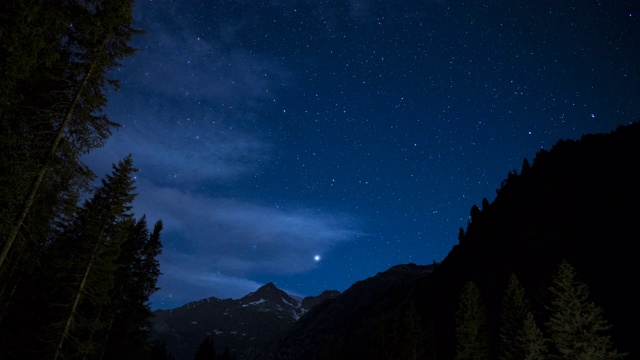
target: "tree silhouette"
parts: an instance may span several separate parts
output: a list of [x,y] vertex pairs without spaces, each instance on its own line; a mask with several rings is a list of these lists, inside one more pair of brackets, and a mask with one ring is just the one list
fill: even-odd
[[485,196],[482,200],[481,204],[482,206],[482,210],[485,211],[490,207],[490,204],[488,200],[487,200]]
[[[51,170],[78,172],[75,168],[84,168],[79,159],[84,154],[102,145],[116,125],[102,111],[107,102],[106,92],[109,87],[118,88],[118,81],[107,78],[107,73],[119,65],[118,61],[133,54],[134,50],[128,43],[133,35],[140,32],[133,28],[133,0],[105,1],[35,2],[30,6],[25,2],[3,2],[2,11],[8,13],[2,17],[3,26],[0,30],[4,44],[11,44],[11,50],[0,68],[3,85],[0,95],[0,133],[2,173],[0,198],[11,205],[0,212],[0,232],[2,244],[0,251],[0,270],[18,238],[19,233]],[[4,187],[9,184],[18,185],[10,191]],[[25,26],[25,20],[31,23]]]
[[[115,274],[118,267],[116,260],[121,246],[126,240],[128,231],[133,221],[133,215],[129,212],[134,198],[134,185],[133,174],[136,170],[133,166],[131,155],[113,167],[112,173],[102,180],[102,185],[97,189],[92,198],[86,201],[69,227],[55,245],[53,255],[54,259],[52,271],[61,285],[60,302],[64,304],[57,343],[53,359],[61,358],[65,352],[91,353],[95,351],[92,336],[103,325],[100,321],[103,312],[110,302],[110,292],[113,287]],[[65,346],[69,339],[73,339],[73,346]],[[76,336],[71,336],[76,331]]]
[[461,226],[459,229],[458,235],[458,239],[459,243],[463,243],[465,238],[465,231]]
[[487,311],[482,298],[480,291],[474,282],[468,282],[463,289],[456,314],[456,360],[484,360],[489,359],[489,337],[487,327]]
[[551,342],[553,346],[553,359],[590,359],[611,360],[624,358],[625,354],[619,354],[614,348],[609,336],[603,334],[611,327],[602,316],[602,310],[592,302],[589,301],[589,293],[587,285],[576,279],[576,274],[573,267],[564,259],[558,267],[549,290],[552,296],[551,304],[547,307],[551,314],[547,326],[549,330]]
[[523,345],[523,356],[519,359],[528,360],[547,360],[548,351],[544,337],[542,332],[537,325],[532,313],[528,312],[525,319],[523,328],[518,337],[519,342]]
[[481,212],[477,205],[474,204],[471,208],[470,212],[471,220],[472,222],[477,221]]
[[543,352],[544,348],[544,344],[539,343],[542,339],[542,333],[537,327],[535,320],[531,312],[531,306],[525,295],[524,290],[515,274],[511,274],[502,303],[502,324],[499,334],[499,358],[502,360],[512,360],[529,358],[533,359],[537,358],[535,354]]

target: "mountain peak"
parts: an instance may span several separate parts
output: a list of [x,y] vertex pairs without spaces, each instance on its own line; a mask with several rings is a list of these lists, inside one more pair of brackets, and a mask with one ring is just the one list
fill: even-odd
[[260,287],[256,292],[264,291],[268,291],[279,290],[273,282],[268,282],[268,283]]
[[336,297],[341,293],[335,290],[328,290],[317,296],[308,296],[303,299],[286,293],[270,281],[256,290],[237,300],[229,299],[223,300],[213,297],[194,302],[178,309],[154,312],[152,338],[156,341],[166,342],[168,348],[177,359],[191,359],[203,337],[211,335],[217,346],[227,347],[238,352],[238,359],[255,359],[257,349],[263,348],[313,307],[324,300]]
[[258,288],[255,292],[250,293],[244,297],[239,300],[241,303],[246,304],[251,303],[255,304],[263,302],[268,302],[275,305],[279,305],[298,306],[299,302],[288,294],[282,290],[276,287],[274,283],[270,282]]
[[273,282],[270,282],[266,284],[257,289],[256,291],[249,294],[246,296],[263,296],[270,297],[273,295],[280,296],[284,295],[289,296],[285,292],[278,288],[276,286]]

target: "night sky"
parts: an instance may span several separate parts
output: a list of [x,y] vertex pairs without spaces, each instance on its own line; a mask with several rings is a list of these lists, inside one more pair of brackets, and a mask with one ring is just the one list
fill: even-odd
[[608,132],[640,118],[640,1],[441,1],[347,0],[339,1],[251,0],[205,1],[138,0],[135,9],[136,26],[147,31],[132,42],[140,50],[112,75],[122,81],[121,90],[110,94],[106,114],[123,125],[103,146],[84,159],[100,178],[130,152],[138,169],[135,216],[147,215],[150,227],[158,219],[164,220],[161,289],[151,297],[153,309],[167,309],[207,297],[238,298],[270,281],[280,288],[299,296],[317,295],[326,289],[346,290],[352,284],[401,263],[430,264],[443,259],[457,242],[458,228],[466,227],[471,206],[494,198],[502,180],[543,148],[549,149],[559,139],[577,139],[585,133]]

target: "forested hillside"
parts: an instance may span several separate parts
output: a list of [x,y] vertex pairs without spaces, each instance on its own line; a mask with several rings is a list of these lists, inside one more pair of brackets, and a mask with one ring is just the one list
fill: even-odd
[[104,113],[108,89],[118,87],[118,80],[108,76],[119,66],[120,60],[135,53],[129,42],[140,31],[133,28],[132,1],[4,1],[0,3],[0,203],[0,359],[140,359],[147,355],[148,323],[151,314],[148,304],[149,295],[155,291],[160,268],[156,258],[162,248],[160,237],[163,225],[158,220],[150,231],[145,215],[137,216],[130,211],[135,192],[133,159],[129,156],[120,161],[98,186],[91,186],[95,176],[81,160],[82,156],[101,146],[118,125]]
[[[600,359],[635,358],[638,354],[635,336],[638,311],[633,294],[633,277],[636,259],[634,243],[640,198],[640,176],[633,168],[640,149],[640,123],[636,122],[607,134],[586,135],[577,141],[560,141],[550,150],[540,150],[531,164],[525,159],[522,169],[511,171],[501,185],[493,202],[484,199],[480,206],[472,206],[468,226],[459,232],[459,242],[431,274],[416,280],[405,288],[398,288],[354,317],[344,315],[354,312],[355,307],[344,308],[336,315],[322,310],[331,308],[329,303],[304,317],[263,356],[267,359],[355,359],[364,356],[370,359],[412,358],[429,359],[506,359],[589,358]],[[338,340],[330,337],[331,333],[342,334]]]

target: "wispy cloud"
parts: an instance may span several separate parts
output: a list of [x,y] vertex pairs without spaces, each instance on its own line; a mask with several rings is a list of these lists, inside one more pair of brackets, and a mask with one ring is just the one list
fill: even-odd
[[[169,14],[149,14],[147,9],[137,8],[145,20],[146,33],[135,39],[139,49],[134,58],[127,60],[123,70],[130,74],[135,74],[133,85],[144,91],[150,91],[159,96],[173,97],[178,96],[189,96],[200,100],[218,102],[223,101],[227,104],[239,102],[250,103],[255,99],[272,97],[274,90],[278,89],[282,83],[291,78],[291,72],[276,58],[263,54],[256,54],[243,47],[241,42],[237,38],[237,33],[248,24],[244,22],[217,22],[213,20],[208,32],[215,32],[214,36],[195,33],[192,21]],[[166,20],[161,24],[158,19],[167,19],[170,15],[173,23],[169,25]],[[170,12],[172,6],[158,7]],[[156,5],[153,11],[160,11]]]
[[188,186],[197,186],[203,183],[215,183],[226,182],[256,170],[263,163],[268,162],[272,145],[255,135],[239,131],[214,132],[210,131],[198,132],[178,126],[155,125],[152,134],[147,128],[150,124],[143,126],[129,126],[115,133],[105,147],[87,156],[94,167],[102,172],[109,171],[111,162],[116,162],[131,152],[134,158],[134,164],[140,171],[139,175],[159,185]]
[[253,275],[302,273],[318,266],[313,255],[324,254],[340,243],[349,241],[359,234],[358,225],[349,216],[329,214],[303,207],[279,207],[210,193],[209,186],[229,186],[269,164],[275,145],[251,125],[263,122],[259,103],[276,96],[277,90],[291,81],[292,75],[278,60],[264,54],[256,54],[242,47],[237,35],[247,23],[219,23],[213,26],[218,36],[200,37],[190,24],[181,24],[179,15],[160,25],[157,19],[173,15],[158,12],[180,4],[167,4],[152,11],[139,6],[137,10],[148,32],[136,41],[140,51],[132,58],[126,60],[122,69],[115,77],[126,79],[120,92],[111,95],[108,110],[110,118],[125,125],[110,138],[105,147],[88,155],[85,160],[99,176],[109,172],[111,165],[131,152],[136,167],[140,169],[136,183],[138,196],[134,204],[135,215],[147,214],[150,223],[161,218],[166,226],[162,236],[164,251],[160,258],[162,275],[158,284],[163,288],[152,298],[161,306],[173,306],[205,297],[240,297],[261,285],[250,279]]
[[260,205],[236,199],[216,198],[190,193],[174,188],[156,186],[143,179],[138,179],[139,195],[135,202],[134,209],[138,215],[146,214],[152,222],[161,218],[166,226],[163,235],[164,250],[160,258],[163,275],[160,279],[161,290],[154,296],[157,306],[174,305],[210,296],[237,298],[255,290],[260,285],[251,280],[251,276],[257,274],[292,274],[310,270],[319,265],[313,259],[314,255],[327,253],[337,244],[355,239],[360,233],[355,220],[303,209],[282,209]]
[[[167,224],[168,242],[163,261],[203,270],[214,270],[236,275],[260,272],[293,273],[309,270],[316,266],[313,260],[313,255],[325,253],[338,243],[352,239],[359,234],[354,220],[340,216],[302,209],[282,209],[234,199],[213,198],[172,188],[158,187],[142,180],[139,186],[140,192],[135,204],[136,211],[147,214],[153,218],[161,218]],[[178,244],[172,247],[172,236]]]
[[143,176],[161,185],[174,184],[180,186],[231,180],[255,170],[269,159],[271,148],[270,141],[256,132],[254,124],[263,122],[259,113],[260,101],[275,96],[275,92],[289,76],[289,71],[269,56],[252,54],[237,44],[229,44],[235,37],[235,32],[244,25],[219,24],[220,36],[205,40],[188,28],[188,24],[160,25],[155,17],[162,18],[163,14],[149,13],[149,9],[137,8],[145,21],[146,33],[136,40],[139,50],[133,57],[126,59],[123,68],[112,75],[125,80],[120,91],[111,94],[108,112],[111,119],[124,125],[115,132],[104,148],[87,156],[99,174],[110,171],[110,164],[131,153]]

